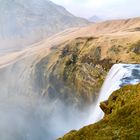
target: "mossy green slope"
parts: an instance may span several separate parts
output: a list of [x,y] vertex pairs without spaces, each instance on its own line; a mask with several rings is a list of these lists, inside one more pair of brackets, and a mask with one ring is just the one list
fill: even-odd
[[110,96],[108,100],[104,102],[100,105],[103,110],[105,114],[104,118],[100,121],[94,124],[87,126],[83,128],[78,131],[72,131],[64,136],[65,137],[58,139],[61,140],[139,140],[140,138],[140,84],[136,85],[132,85],[126,86],[116,91]]

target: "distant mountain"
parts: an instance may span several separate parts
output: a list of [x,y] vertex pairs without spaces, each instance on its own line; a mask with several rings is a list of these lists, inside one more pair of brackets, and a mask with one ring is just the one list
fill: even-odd
[[89,20],[89,21],[94,22],[99,22],[103,20],[99,17],[95,15],[95,16],[90,17]]
[[57,5],[52,2],[48,0],[0,0],[0,50],[3,46],[4,49],[7,46],[11,48],[13,46],[23,46],[28,44],[31,43],[39,41],[44,38],[70,27],[84,26],[88,24],[88,21],[82,18],[76,17],[70,13],[64,8],[61,6]]

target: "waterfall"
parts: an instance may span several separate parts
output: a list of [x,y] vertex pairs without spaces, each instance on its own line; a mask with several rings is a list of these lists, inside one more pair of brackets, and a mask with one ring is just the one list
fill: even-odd
[[[47,138],[47,140],[53,140],[63,135],[71,130],[75,129],[79,129],[84,126],[98,121],[103,117],[103,113],[99,106],[100,102],[108,99],[108,98],[112,92],[127,84],[135,84],[140,82],[140,65],[134,64],[116,64],[111,68],[105,81],[102,87],[99,98],[96,102],[92,107],[92,112],[87,111],[83,112],[72,106],[67,106],[62,102],[58,99],[54,100],[50,100],[49,98],[40,98],[39,92],[34,92],[32,84],[32,80],[36,73],[31,72],[35,69],[36,63],[34,65],[33,62],[34,58],[29,61],[30,57],[19,61],[14,64],[4,68],[0,70],[0,75],[3,80],[0,81],[0,88],[1,86],[0,93],[0,140],[44,140]],[[31,69],[30,68],[31,65],[33,65]],[[90,116],[89,120],[87,118]]]
[[136,84],[140,82],[140,64],[117,64],[113,65],[108,74],[104,83],[102,87],[98,98],[95,107],[94,105],[94,109],[89,118],[88,124],[90,124],[98,121],[103,118],[104,113],[102,111],[99,106],[100,104],[100,102],[107,100],[112,93],[112,92],[117,90],[121,88],[123,86],[131,84],[132,85]]

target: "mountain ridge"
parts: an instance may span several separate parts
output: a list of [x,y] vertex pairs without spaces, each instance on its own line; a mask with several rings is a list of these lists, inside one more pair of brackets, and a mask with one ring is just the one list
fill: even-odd
[[0,49],[2,50],[7,47],[12,49],[12,46],[16,45],[17,51],[22,46],[28,45],[41,40],[58,32],[63,31],[63,30],[72,27],[85,26],[90,23],[86,20],[82,18],[77,17],[73,15],[69,12],[63,7],[55,4],[52,2],[48,0],[32,0],[28,1],[22,0],[15,0],[13,1],[7,0],[3,1],[0,1],[0,15],[1,19],[0,20],[0,39],[1,45]]
[[95,23],[103,21],[101,18],[95,15],[91,17],[88,19],[88,20],[92,22],[96,22]]

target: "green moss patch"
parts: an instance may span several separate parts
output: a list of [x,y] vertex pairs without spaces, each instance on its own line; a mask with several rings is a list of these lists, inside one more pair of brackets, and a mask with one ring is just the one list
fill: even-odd
[[100,121],[94,124],[87,126],[83,128],[78,131],[73,131],[65,135],[63,138],[59,139],[60,140],[139,140],[140,138],[140,84],[137,85],[127,86],[126,86],[116,91],[109,97],[108,101],[101,103],[102,108],[105,113],[105,117]]

